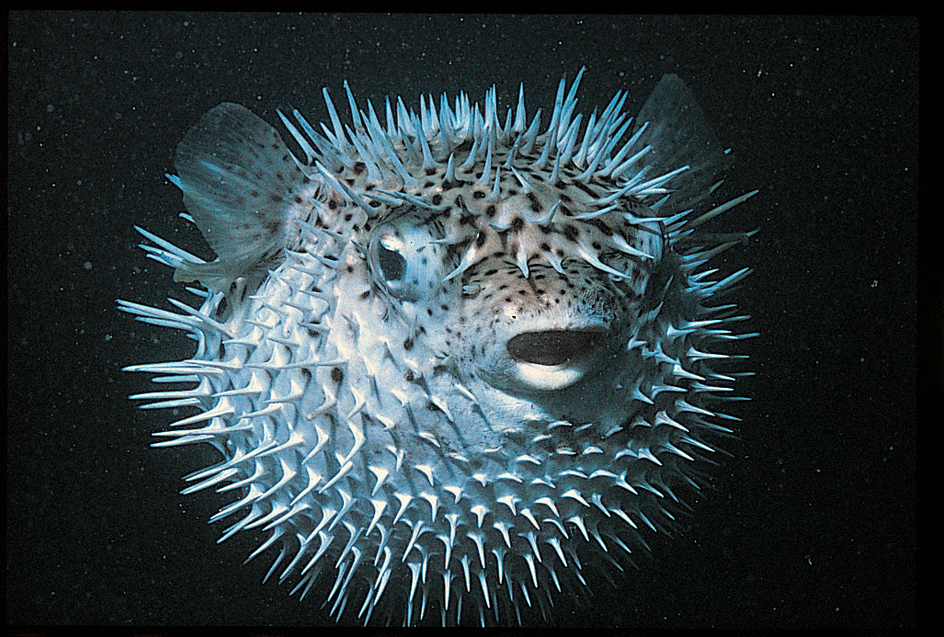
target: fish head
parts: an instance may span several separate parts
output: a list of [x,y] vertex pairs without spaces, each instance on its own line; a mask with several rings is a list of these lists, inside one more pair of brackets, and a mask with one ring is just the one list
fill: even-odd
[[[639,372],[628,365],[631,344],[644,323],[644,315],[661,302],[662,286],[647,296],[650,280],[664,270],[665,230],[661,220],[639,199],[628,196],[602,206],[596,201],[613,190],[613,184],[548,184],[548,174],[523,172],[496,197],[460,173],[452,183],[430,177],[423,195],[438,202],[433,208],[417,205],[383,206],[375,217],[364,216],[357,248],[346,251],[351,260],[334,286],[339,298],[336,311],[358,316],[357,339],[341,348],[366,361],[385,351],[390,367],[382,360],[355,368],[366,376],[348,381],[376,394],[377,411],[392,403],[411,407],[401,418],[415,423],[462,457],[500,449],[520,454],[555,421],[611,428],[628,417],[627,400],[612,400],[623,391],[622,379]],[[370,297],[368,311],[352,297]]]

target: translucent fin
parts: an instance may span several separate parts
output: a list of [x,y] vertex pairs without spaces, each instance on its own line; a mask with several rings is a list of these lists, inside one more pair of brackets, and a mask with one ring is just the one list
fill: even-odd
[[224,288],[234,279],[251,273],[280,253],[285,244],[284,229],[294,204],[293,190],[306,180],[277,131],[242,105],[223,103],[206,113],[178,145],[175,163],[186,207],[209,244],[219,257],[213,263],[201,264],[182,262],[175,273],[175,281],[198,281],[209,287]]
[[641,149],[650,144],[652,148],[643,160],[649,167],[649,174],[656,177],[688,165],[687,170],[667,185],[672,193],[667,203],[667,212],[676,212],[693,207],[714,190],[713,188],[734,158],[725,153],[692,93],[683,80],[673,74],[666,74],[660,81],[636,118],[635,133],[648,121],[648,127],[642,132],[635,146]]

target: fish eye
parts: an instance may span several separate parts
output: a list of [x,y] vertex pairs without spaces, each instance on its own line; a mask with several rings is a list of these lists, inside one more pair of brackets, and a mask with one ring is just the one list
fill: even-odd
[[368,253],[370,269],[375,279],[394,297],[410,301],[416,301],[428,295],[439,286],[441,279],[439,275],[442,260],[439,251],[440,245],[431,243],[432,238],[424,228],[408,223],[387,222],[378,226],[371,235]]

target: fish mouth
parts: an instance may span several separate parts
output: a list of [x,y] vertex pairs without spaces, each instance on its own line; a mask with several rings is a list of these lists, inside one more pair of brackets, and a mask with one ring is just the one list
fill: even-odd
[[514,385],[522,389],[542,392],[559,390],[572,385],[594,371],[602,367],[608,356],[606,345],[610,331],[604,327],[589,327],[577,329],[558,329],[523,332],[508,340],[506,348],[509,359],[508,379]]
[[507,349],[512,358],[521,363],[527,363],[544,366],[560,366],[594,349],[603,337],[605,330],[547,330],[519,334],[508,341]]

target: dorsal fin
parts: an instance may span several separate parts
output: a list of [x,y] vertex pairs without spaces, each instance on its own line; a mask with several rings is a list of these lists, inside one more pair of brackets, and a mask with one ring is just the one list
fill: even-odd
[[306,179],[276,130],[245,107],[232,103],[222,103],[205,114],[178,145],[175,163],[186,207],[217,257],[216,261],[205,264],[181,263],[175,274],[175,281],[198,281],[209,287],[225,289],[238,277],[256,274],[284,249],[286,221],[292,213],[291,208],[295,203],[292,193]]

